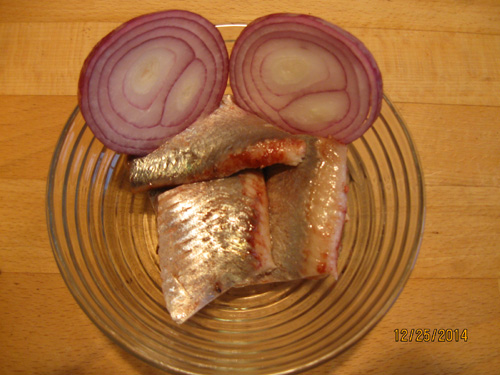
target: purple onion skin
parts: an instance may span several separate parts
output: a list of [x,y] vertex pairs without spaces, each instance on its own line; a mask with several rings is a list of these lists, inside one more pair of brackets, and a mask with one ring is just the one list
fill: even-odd
[[223,38],[215,26],[203,17],[195,13],[183,10],[167,10],[138,16],[122,24],[102,38],[93,48],[83,63],[78,82],[78,103],[84,117],[95,136],[107,147],[116,152],[134,155],[145,155],[158,147],[168,138],[176,134],[170,134],[165,137],[160,137],[153,139],[133,139],[117,142],[113,139],[109,139],[110,129],[102,130],[100,125],[95,123],[91,113],[84,113],[84,107],[83,102],[88,95],[89,83],[91,71],[101,55],[109,47],[116,43],[121,35],[126,35],[129,30],[156,20],[179,18],[184,18],[191,22],[197,22],[208,31],[205,35],[211,35],[218,47],[216,51],[211,51],[213,55],[221,59],[222,63],[218,73],[220,78],[210,96],[210,104],[206,106],[200,115],[189,122],[179,127],[180,131],[188,126],[201,116],[205,116],[209,114],[219,106],[227,84],[229,58]]
[[[245,38],[263,27],[285,23],[295,23],[316,29],[327,36],[341,40],[352,53],[355,58],[362,64],[366,73],[369,78],[370,90],[369,112],[366,119],[363,123],[349,125],[340,129],[336,129],[333,123],[331,134],[322,133],[321,136],[330,136],[343,143],[347,144],[362,136],[372,125],[380,114],[383,98],[383,82],[381,72],[375,59],[366,46],[355,36],[340,27],[320,18],[311,15],[287,13],[275,13],[258,18],[251,22],[242,32],[235,43],[230,62],[230,77],[231,85],[235,94],[235,101],[244,108],[270,121],[269,116],[258,110],[243,86],[242,90],[244,94],[240,94],[240,89],[233,83],[237,80],[232,77],[236,74],[235,60],[233,56],[237,55],[242,44],[246,42]],[[286,124],[285,129],[294,133],[293,126]],[[310,135],[318,135],[311,131]],[[279,121],[275,125],[280,126]]]

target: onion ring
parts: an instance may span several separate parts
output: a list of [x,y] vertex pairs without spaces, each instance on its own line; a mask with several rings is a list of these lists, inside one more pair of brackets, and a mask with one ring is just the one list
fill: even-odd
[[123,24],[103,38],[93,49],[85,61],[80,74],[78,98],[82,114],[93,133],[106,146],[116,152],[135,155],[144,155],[159,147],[164,141],[180,132],[196,120],[213,112],[219,105],[227,85],[228,69],[228,55],[223,38],[214,25],[200,15],[182,10],[169,10],[140,16]]
[[229,70],[230,83],[237,105],[294,134],[309,134],[317,136],[331,137],[343,143],[349,143],[358,138],[368,130],[380,113],[382,101],[382,77],[375,59],[361,41],[343,29],[317,17],[299,14],[278,13],[259,18],[249,24],[236,40],[230,59]]

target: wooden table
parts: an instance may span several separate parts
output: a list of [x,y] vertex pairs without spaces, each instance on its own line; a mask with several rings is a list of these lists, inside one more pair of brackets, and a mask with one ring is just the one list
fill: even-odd
[[[335,359],[313,370],[308,374],[498,374],[500,369],[500,1],[407,0],[318,1],[283,0],[278,3],[269,1],[148,1],[2,0],[0,4],[0,366],[1,374],[158,374],[162,373],[121,349],[102,334],[79,308],[59,274],[48,238],[45,215],[45,192],[49,163],[61,130],[76,104],[76,85],[81,64],[93,45],[104,35],[119,24],[139,14],[169,8],[181,8],[198,12],[214,23],[247,22],[261,15],[281,11],[318,15],[347,29],[364,41],[379,62],[385,82],[385,90],[406,120],[420,154],[424,172],[427,198],[426,227],[420,254],[413,273],[398,301],[377,326],[359,343]],[[467,329],[468,342],[396,343],[394,329]]]

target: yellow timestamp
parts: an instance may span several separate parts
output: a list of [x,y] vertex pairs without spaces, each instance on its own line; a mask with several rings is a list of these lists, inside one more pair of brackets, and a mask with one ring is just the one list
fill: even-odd
[[403,328],[394,330],[394,336],[395,342],[468,342],[468,329],[442,329],[415,328],[409,329]]

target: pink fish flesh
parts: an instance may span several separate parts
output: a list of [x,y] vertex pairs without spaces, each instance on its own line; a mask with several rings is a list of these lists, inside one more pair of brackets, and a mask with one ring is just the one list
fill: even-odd
[[261,170],[243,171],[231,177],[182,185],[163,192],[158,197],[158,213],[159,255],[163,292],[167,308],[174,321],[182,323],[213,300],[233,286],[242,286],[254,283],[264,273],[274,268],[271,252],[268,211],[268,203],[264,179]]
[[273,166],[266,169],[270,227],[271,233],[273,258],[278,268],[262,279],[266,282],[292,280],[330,274],[337,278],[337,258],[347,207],[347,146],[330,139],[304,136],[307,141],[307,152],[303,162],[296,167]]
[[185,130],[167,141],[162,146],[145,157],[136,159],[131,162],[130,177],[132,188],[135,192],[157,187],[171,186],[229,176],[243,169],[261,168],[278,163],[290,165],[297,165],[302,160],[306,149],[304,140],[272,126],[256,116],[245,111],[233,103],[231,96],[226,94],[220,107],[207,117],[198,120]]

